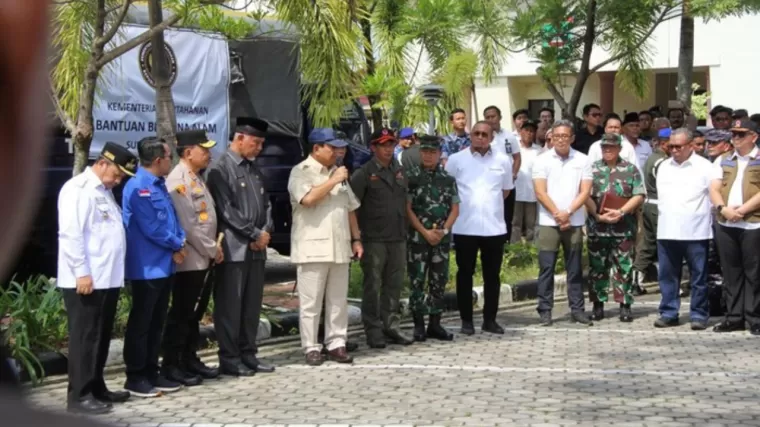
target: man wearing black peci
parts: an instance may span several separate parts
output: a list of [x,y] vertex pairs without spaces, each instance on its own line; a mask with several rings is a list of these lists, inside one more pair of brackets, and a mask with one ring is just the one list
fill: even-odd
[[254,162],[262,150],[268,126],[267,122],[254,118],[238,118],[236,130],[228,151],[212,164],[207,173],[207,183],[215,203],[218,222],[218,231],[226,234],[222,243],[225,263],[215,267],[216,278],[214,319],[219,346],[220,373],[233,376],[253,376],[256,372],[265,373],[273,372],[275,367],[260,362],[256,356],[257,349],[256,342],[263,295],[266,253],[272,225],[270,205],[263,181],[263,175]]

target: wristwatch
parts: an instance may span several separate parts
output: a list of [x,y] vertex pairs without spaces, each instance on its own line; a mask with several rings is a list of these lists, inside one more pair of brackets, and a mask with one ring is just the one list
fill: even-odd
[[445,236],[449,234],[449,230],[448,228],[444,228],[442,229],[444,236]]
[[721,213],[722,209],[726,206],[722,205],[718,205],[716,208],[717,212],[720,213]]

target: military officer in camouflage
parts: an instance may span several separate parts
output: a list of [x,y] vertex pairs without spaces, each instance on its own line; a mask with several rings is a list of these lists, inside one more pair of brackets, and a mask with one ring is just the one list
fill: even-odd
[[604,316],[604,303],[608,301],[608,289],[611,283],[614,290],[614,300],[620,304],[620,322],[632,322],[630,307],[633,301],[632,290],[633,258],[637,232],[636,210],[643,203],[646,192],[641,174],[636,166],[620,158],[622,143],[620,136],[613,134],[605,134],[601,141],[602,159],[592,163],[592,189],[590,198],[586,202],[586,207],[589,214],[587,222],[589,262],[589,279],[591,286],[590,297],[594,305],[592,316],[593,320],[602,320]]
[[[449,267],[450,236],[449,231],[457,218],[459,210],[459,199],[455,180],[440,166],[441,148],[441,140],[437,136],[420,136],[419,150],[421,158],[421,163],[408,170],[408,198],[406,210],[411,228],[407,240],[407,268],[411,285],[410,306],[414,321],[414,341],[425,341],[426,337],[447,341],[453,340],[453,335],[440,325],[441,315],[444,308],[444,289],[448,279]],[[429,326],[425,330],[425,314],[429,314]],[[425,282],[427,278],[428,284],[427,300],[425,296]]]

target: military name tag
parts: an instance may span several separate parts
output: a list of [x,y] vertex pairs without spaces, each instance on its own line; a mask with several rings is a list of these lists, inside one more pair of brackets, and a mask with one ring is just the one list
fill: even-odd
[[107,199],[104,197],[96,197],[96,204],[99,205],[107,205],[108,203]]

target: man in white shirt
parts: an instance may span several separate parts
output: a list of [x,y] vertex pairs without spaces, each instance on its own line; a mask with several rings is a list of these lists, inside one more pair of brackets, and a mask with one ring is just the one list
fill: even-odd
[[711,199],[717,211],[716,243],[721,260],[724,281],[723,286],[727,309],[724,320],[712,329],[716,332],[728,332],[745,330],[745,322],[749,324],[751,334],[760,336],[760,152],[756,144],[758,137],[758,126],[753,122],[747,119],[735,121],[731,131],[734,150],[718,157],[713,165],[714,174],[710,190]]
[[[490,124],[494,131],[494,137],[491,143],[492,149],[512,157],[512,177],[514,182],[517,178],[517,174],[521,166],[521,158],[519,138],[519,131],[528,115],[523,115],[522,110],[515,113],[515,131],[511,132],[506,130],[501,127],[501,112],[499,108],[495,106],[489,106],[484,109],[484,120]],[[514,214],[515,202],[515,192],[511,192],[504,202],[505,221],[507,225],[507,243],[511,240],[512,229],[511,225]]]
[[62,291],[68,317],[69,343],[68,368],[69,386],[67,409],[71,412],[98,414],[110,411],[114,402],[124,402],[131,395],[127,392],[112,392],[107,389],[103,376],[120,289],[124,286],[126,240],[121,211],[114,198],[111,189],[118,185],[125,175],[133,176],[137,167],[137,158],[121,145],[108,142],[93,166],[66,182],[59,193],[58,206],[59,240],[58,268],[56,284]]
[[565,258],[569,304],[571,311],[571,317],[574,322],[590,326],[593,322],[585,315],[582,270],[582,254],[583,242],[582,227],[585,222],[585,212],[584,205],[590,194],[592,183],[592,171],[587,156],[571,148],[574,138],[574,126],[570,121],[560,120],[552,126],[552,136],[553,148],[538,156],[533,166],[532,173],[536,196],[539,203],[539,225],[537,241],[539,263],[538,292],[538,310],[541,326],[550,326],[552,322],[552,312],[554,301],[554,274],[560,244],[562,245]]
[[501,284],[500,274],[506,240],[507,227],[504,218],[504,201],[514,187],[512,175],[512,161],[510,157],[492,149],[493,129],[487,122],[481,121],[474,125],[470,134],[471,144],[470,148],[452,155],[445,166],[446,172],[456,180],[460,199],[460,207],[459,214],[453,226],[453,231],[458,271],[456,281],[458,303],[462,325],[461,334],[474,335],[472,300],[473,279],[478,251],[480,251],[484,288],[483,331],[502,335],[505,331],[496,321]]
[[542,147],[535,143],[538,124],[532,120],[528,120],[523,125],[520,131],[520,140],[522,161],[515,184],[515,205],[510,243],[521,242],[523,237],[528,243],[533,241],[537,218],[537,205],[532,176],[532,169],[536,158],[541,153]]
[[679,128],[672,131],[669,144],[671,157],[661,163],[657,173],[658,215],[657,240],[659,266],[658,279],[661,292],[661,300],[659,308],[660,317],[654,322],[655,328],[678,326],[680,304],[679,287],[684,258],[690,270],[691,301],[690,312],[691,330],[705,330],[709,315],[706,275],[709,240],[713,237],[711,207],[709,200],[709,189],[714,173],[711,162],[693,152],[693,134],[687,128]]

